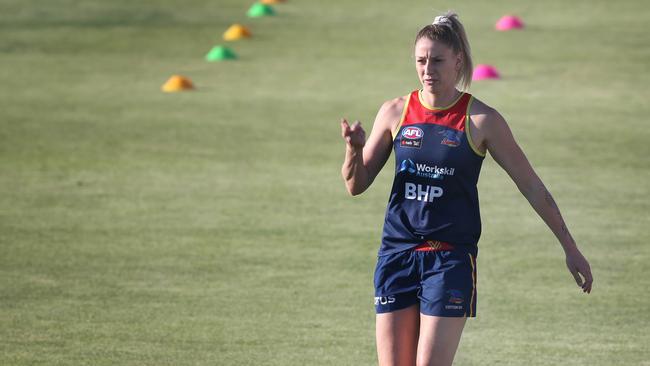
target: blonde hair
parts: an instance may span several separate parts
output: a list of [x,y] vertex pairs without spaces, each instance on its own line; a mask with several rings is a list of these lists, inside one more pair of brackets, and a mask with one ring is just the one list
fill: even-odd
[[435,17],[433,23],[423,27],[416,35],[415,44],[422,38],[427,38],[433,41],[441,41],[450,47],[456,54],[460,53],[462,57],[462,65],[456,80],[456,84],[463,90],[468,90],[471,84],[473,69],[470,46],[463,26],[456,13],[449,11],[445,14]]

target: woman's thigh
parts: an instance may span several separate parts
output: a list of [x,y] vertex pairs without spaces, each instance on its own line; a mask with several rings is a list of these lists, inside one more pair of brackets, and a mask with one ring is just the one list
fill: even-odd
[[420,316],[418,305],[414,305],[407,308],[387,313],[376,314],[376,329],[377,351],[380,366],[414,366],[416,362]]
[[463,317],[442,317],[420,314],[420,322],[419,339],[417,349],[417,366],[451,366],[460,341],[461,335],[467,318]]

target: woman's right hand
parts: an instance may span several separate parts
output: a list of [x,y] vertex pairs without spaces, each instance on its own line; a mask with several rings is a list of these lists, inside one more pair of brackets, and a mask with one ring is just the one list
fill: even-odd
[[345,140],[349,148],[359,149],[364,147],[366,141],[365,132],[361,125],[360,121],[355,121],[351,127],[346,119],[341,119],[342,136]]
[[394,124],[399,120],[407,97],[399,97],[384,103],[378,113],[367,141],[365,132],[360,122],[356,121],[350,126],[346,119],[341,119],[341,134],[346,143],[346,151],[341,173],[349,193],[355,195],[362,193],[370,186],[390,155],[393,142],[391,131],[395,128]]

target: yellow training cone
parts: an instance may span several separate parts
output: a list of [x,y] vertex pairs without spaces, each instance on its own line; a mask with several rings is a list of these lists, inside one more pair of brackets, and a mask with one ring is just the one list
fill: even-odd
[[285,2],[285,0],[261,0],[261,3],[267,5],[273,5]]
[[172,75],[162,87],[162,91],[167,92],[175,92],[194,89],[192,82],[187,78],[182,76],[176,75]]
[[249,29],[239,24],[234,24],[227,29],[223,36],[226,41],[232,41],[251,37],[252,35]]

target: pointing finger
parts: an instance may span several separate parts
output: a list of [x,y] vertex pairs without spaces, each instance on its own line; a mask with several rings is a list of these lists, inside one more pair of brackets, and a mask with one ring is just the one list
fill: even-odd
[[348,133],[349,135],[350,127],[346,119],[342,118],[344,119],[341,119],[341,127],[342,135],[345,137]]

